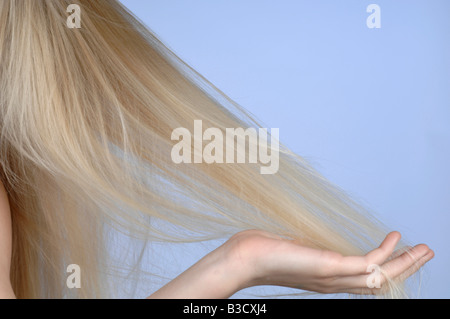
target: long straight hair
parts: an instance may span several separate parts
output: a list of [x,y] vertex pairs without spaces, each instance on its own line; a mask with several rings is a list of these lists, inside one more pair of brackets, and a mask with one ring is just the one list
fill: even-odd
[[[121,4],[115,0],[0,0],[0,154],[1,176],[9,195],[13,227],[13,251],[11,277],[14,290],[18,298],[100,298],[117,297],[118,291],[109,277],[123,275],[135,278],[146,271],[138,264],[147,244],[154,241],[185,242],[224,238],[240,230],[260,229],[298,240],[311,247],[336,251],[344,255],[361,255],[378,246],[388,231],[371,213],[322,176],[303,159],[281,144],[278,173],[263,176],[256,164],[175,164],[171,158],[173,129],[181,127],[192,129],[195,120],[202,120],[204,128],[261,128],[260,124],[252,116],[180,59]],[[68,28],[66,9],[71,4],[78,4],[82,10],[82,28]],[[82,270],[81,289],[69,289],[66,284],[69,264],[77,264]],[[133,252],[130,258],[115,258],[113,251],[121,244],[120,238],[129,243],[122,249]],[[404,295],[403,285],[390,290],[390,296]]]

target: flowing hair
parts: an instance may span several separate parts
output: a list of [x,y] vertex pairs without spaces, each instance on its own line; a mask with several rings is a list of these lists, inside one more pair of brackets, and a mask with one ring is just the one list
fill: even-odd
[[[1,177],[9,196],[13,226],[12,284],[17,298],[117,298],[119,290],[110,277],[124,275],[133,280],[146,271],[139,261],[149,242],[190,242],[224,238],[244,229],[259,229],[297,240],[310,247],[335,251],[345,255],[362,255],[377,247],[389,231],[372,214],[323,177],[303,159],[281,144],[278,173],[269,175],[261,175],[258,165],[249,163],[207,164],[175,164],[171,158],[173,130],[180,127],[191,129],[195,120],[202,120],[204,128],[261,128],[257,120],[180,59],[117,0],[0,0],[0,153]],[[67,267],[76,263],[82,270],[82,289],[69,289],[66,284]],[[82,10],[82,28],[67,28],[67,6],[78,3]],[[393,285],[388,295],[404,296],[404,286]],[[130,258],[116,258],[113,253],[119,248],[132,252]]]

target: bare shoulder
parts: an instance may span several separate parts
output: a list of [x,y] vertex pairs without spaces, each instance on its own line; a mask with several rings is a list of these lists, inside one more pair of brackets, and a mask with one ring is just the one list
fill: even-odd
[[5,258],[10,258],[11,254],[12,238],[12,233],[11,212],[7,192],[0,178],[0,273],[5,264]]
[[9,280],[9,277],[11,261],[12,238],[11,215],[7,192],[1,180],[0,181],[0,298],[14,298]]

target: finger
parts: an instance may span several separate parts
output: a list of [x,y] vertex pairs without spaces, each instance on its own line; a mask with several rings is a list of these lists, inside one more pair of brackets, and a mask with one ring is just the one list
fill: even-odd
[[[405,280],[414,274],[423,266],[434,257],[434,252],[431,250],[422,257],[415,263],[404,272],[396,278],[395,277],[392,281],[395,283],[401,282]],[[368,288],[367,285],[363,287],[344,289],[340,291],[343,292],[352,294],[373,295],[377,295],[384,294],[388,292],[388,285],[381,286],[380,288]]]
[[416,246],[412,249],[406,251],[402,254],[396,258],[389,261],[382,265],[382,268],[385,274],[390,278],[395,278],[407,270],[428,253],[431,251],[428,246],[424,244],[421,244]]
[[[370,270],[366,268],[366,271],[376,271],[374,273],[356,276],[350,276],[341,278],[336,282],[343,287],[362,289],[363,288],[368,288],[368,280],[377,280],[381,285],[388,279],[394,279],[409,270],[410,272],[409,276],[416,272],[408,269],[416,267],[416,270],[433,257],[428,255],[427,255],[431,250],[426,245],[420,244],[409,250],[404,252],[397,257],[387,262],[381,266],[373,265]],[[374,276],[381,276],[378,278]],[[421,259],[426,256],[427,258]]]
[[434,258],[434,252],[430,249],[428,252],[415,263],[405,271],[398,276],[393,280],[398,281],[403,281],[405,280],[414,274],[425,264],[433,258]]
[[414,248],[411,246],[405,246],[403,247],[398,249],[393,252],[386,260],[386,262],[396,258],[398,257],[405,252]]
[[383,241],[378,248],[373,250],[364,256],[351,256],[343,257],[337,268],[337,273],[342,276],[352,276],[360,274],[366,274],[368,266],[374,264],[381,264],[391,256],[395,248],[401,237],[400,232],[390,232]]
[[366,258],[369,265],[374,264],[381,265],[391,256],[394,251],[396,246],[401,238],[401,234],[395,231],[390,233],[389,233],[378,248],[373,250],[367,254],[366,253]]

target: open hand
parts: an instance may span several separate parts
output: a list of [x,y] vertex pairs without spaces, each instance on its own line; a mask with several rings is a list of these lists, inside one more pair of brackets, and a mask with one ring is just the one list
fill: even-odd
[[[400,233],[396,232],[389,233],[379,247],[363,256],[343,256],[337,252],[318,250],[303,246],[292,240],[287,240],[267,232],[256,230],[249,230],[234,235],[227,243],[233,247],[234,261],[240,263],[242,268],[248,270],[248,281],[246,287],[260,285],[273,285],[289,287],[323,293],[377,294],[385,292],[387,278],[396,281],[402,281],[414,273],[427,262],[434,257],[434,252],[424,244],[420,244],[405,251],[394,253],[395,248],[401,237]],[[376,268],[379,278],[373,278],[372,271]]]

